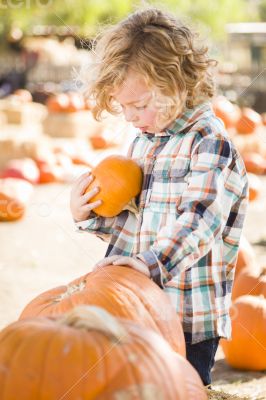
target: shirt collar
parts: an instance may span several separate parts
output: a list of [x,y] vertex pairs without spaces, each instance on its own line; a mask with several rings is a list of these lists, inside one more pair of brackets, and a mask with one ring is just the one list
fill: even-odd
[[177,134],[181,134],[187,132],[189,126],[195,124],[199,120],[213,115],[213,113],[210,102],[205,102],[197,106],[192,109],[185,109],[181,116],[173,121],[169,127],[164,130],[164,131],[152,134],[147,132],[141,132],[136,136],[145,136],[149,138],[156,137],[160,137],[171,136]]

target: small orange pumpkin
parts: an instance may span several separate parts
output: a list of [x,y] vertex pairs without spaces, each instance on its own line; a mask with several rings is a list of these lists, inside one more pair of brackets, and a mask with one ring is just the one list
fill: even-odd
[[232,300],[243,295],[263,295],[266,299],[266,267],[247,266],[240,271],[234,283],[232,294]]
[[38,166],[40,174],[39,182],[40,184],[44,184],[58,182],[60,181],[60,167],[54,163],[51,163],[43,159],[39,158],[40,159],[35,159],[36,165]]
[[64,313],[68,311],[77,305],[84,304],[92,304],[103,308],[114,315],[138,322],[142,326],[152,329],[159,333],[169,342],[173,349],[183,355],[185,355],[185,345],[183,331],[179,320],[176,313],[167,296],[158,286],[144,275],[128,267],[114,266],[108,266],[104,268],[100,268],[77,279],[65,286],[58,287],[47,291],[33,299],[26,307],[19,318],[23,319],[38,316],[52,316]]
[[247,172],[249,172],[260,175],[265,174],[266,170],[266,161],[264,157],[258,153],[252,152],[246,152],[243,156],[243,161],[244,161]]
[[83,97],[78,93],[74,92],[70,92],[68,93],[60,93],[49,97],[46,103],[49,112],[61,112],[70,113],[80,111],[85,109],[85,103]]
[[248,173],[249,192],[249,201],[253,201],[257,199],[260,195],[262,191],[262,183],[260,179],[257,175],[250,173]]
[[0,221],[8,222],[17,220],[23,217],[25,211],[26,205],[29,199],[33,192],[33,185],[26,181],[21,179],[11,178],[6,178],[4,179],[0,179]]
[[256,130],[261,124],[262,123],[260,114],[253,110],[253,109],[247,107],[242,109],[242,112],[241,116],[237,122],[236,125],[237,132],[241,134],[251,134],[255,132]]
[[114,155],[106,158],[90,171],[95,178],[85,191],[85,193],[94,188],[99,186],[100,190],[89,202],[93,202],[98,200],[102,200],[102,204],[93,210],[97,214],[104,217],[112,217],[118,215],[131,200],[140,193],[142,185],[142,171],[139,165],[133,160],[123,156]]
[[230,102],[226,97],[222,96],[218,96],[214,101],[213,104],[213,108],[214,112],[218,118],[219,118],[223,121],[226,128],[230,128],[234,127],[238,119],[239,119],[240,113],[239,107]]
[[68,92],[68,97],[69,101],[68,106],[62,111],[70,113],[80,111],[85,109],[85,103],[83,97],[78,93],[74,92],[70,92],[69,94]]
[[26,400],[42,398],[48,400],[70,399],[103,400],[128,399],[207,400],[207,394],[198,374],[185,358],[173,352],[169,345],[156,333],[133,322],[116,318],[104,310],[98,307],[81,306],[72,310],[65,315],[55,318],[48,318],[42,317],[15,322],[3,330],[0,334],[0,400],[8,400],[13,399]]
[[90,142],[94,150],[102,149],[107,149],[116,145],[116,143],[115,143],[110,140],[108,140],[108,138],[101,133],[99,134],[97,134],[90,137]]
[[56,112],[60,112],[64,111],[65,108],[68,107],[69,101],[67,94],[63,93],[58,93],[60,94],[53,95],[48,98],[46,102],[46,105],[48,109],[48,111],[53,113]]
[[266,341],[266,336],[265,332],[266,328],[266,299],[262,296],[252,296],[246,295],[238,298],[234,301],[231,308],[232,332],[232,340],[221,340],[221,344],[227,363],[234,368],[245,370],[251,370],[258,371],[266,369],[266,359],[265,355]]

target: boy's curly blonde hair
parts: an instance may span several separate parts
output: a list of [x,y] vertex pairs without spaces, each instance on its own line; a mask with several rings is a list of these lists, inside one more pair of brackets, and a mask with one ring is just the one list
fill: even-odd
[[127,75],[129,68],[142,76],[149,87],[156,87],[162,95],[164,99],[168,99],[167,109],[169,115],[165,116],[166,120],[172,114],[177,116],[177,112],[186,107],[191,108],[214,96],[214,83],[208,67],[216,64],[215,60],[209,59],[207,53],[208,47],[196,47],[196,39],[197,35],[171,15],[156,8],[151,8],[137,11],[116,25],[106,29],[95,41],[93,49],[96,58],[94,66],[91,70],[91,77],[87,83],[88,94],[94,98],[95,104],[93,111],[95,118],[99,120],[104,110],[114,114],[118,111],[111,93],[121,86]]

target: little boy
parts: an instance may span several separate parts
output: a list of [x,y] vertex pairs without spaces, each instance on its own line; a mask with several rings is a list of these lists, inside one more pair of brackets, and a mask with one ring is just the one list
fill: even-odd
[[195,36],[189,29],[170,15],[157,9],[152,8],[137,12],[103,33],[95,48],[97,58],[93,78],[88,88],[96,103],[94,114],[98,119],[104,109],[115,114],[120,106],[127,120],[140,130],[127,153],[142,166],[144,177],[142,191],[138,199],[138,215],[126,209],[114,218],[98,217],[93,211],[101,202],[87,203],[95,195],[95,191],[83,193],[93,178],[89,173],[82,175],[73,188],[71,196],[71,210],[78,229],[106,237],[110,242],[105,259],[97,263],[98,267],[114,264],[130,266],[152,278],[169,296],[182,322],[186,341],[187,358],[199,373],[204,384],[208,386],[211,382],[210,374],[220,337],[229,338],[231,329],[229,311],[238,247],[246,210],[248,189],[246,172],[242,160],[227,134],[223,124],[213,113],[209,100],[214,94],[213,82],[209,70],[214,61],[208,58],[206,47],[196,47]]

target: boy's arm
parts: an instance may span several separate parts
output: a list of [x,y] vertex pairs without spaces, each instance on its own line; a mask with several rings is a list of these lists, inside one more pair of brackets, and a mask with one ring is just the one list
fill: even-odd
[[[174,224],[164,226],[158,233],[156,240],[149,250],[138,254],[137,257],[148,265],[152,279],[161,287],[175,276],[178,271],[188,269],[210,251],[216,237],[222,234],[226,223],[242,228],[245,210],[244,206],[236,212],[231,209],[233,204],[242,197],[244,201],[247,196],[247,186],[245,169],[237,167],[232,155],[232,149],[230,144],[224,137],[218,138],[213,136],[201,139],[191,157],[191,174],[188,180],[188,186],[181,198],[176,205],[177,217]],[[225,183],[225,171],[228,175]]]

